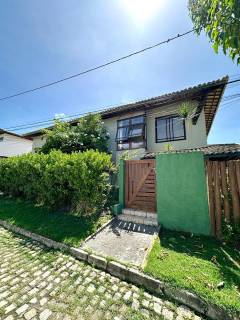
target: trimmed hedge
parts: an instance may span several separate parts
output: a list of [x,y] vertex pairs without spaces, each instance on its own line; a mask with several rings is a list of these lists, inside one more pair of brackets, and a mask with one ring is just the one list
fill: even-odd
[[29,154],[0,160],[0,190],[5,193],[14,197],[18,197],[51,207],[61,208],[70,207],[79,210],[83,209],[87,212],[97,207],[101,207],[105,204],[111,188],[109,176],[113,168],[110,155],[96,151],[90,150],[82,153],[65,154],[60,151],[53,151],[48,154]]

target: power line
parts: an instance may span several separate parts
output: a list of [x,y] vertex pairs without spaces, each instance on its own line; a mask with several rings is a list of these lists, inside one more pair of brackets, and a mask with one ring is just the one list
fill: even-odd
[[223,98],[224,102],[226,100],[228,100],[226,101],[231,100],[235,98],[240,97],[240,93],[236,93],[238,94],[233,94],[225,97]]
[[[22,125],[18,127],[11,127],[5,128],[5,130],[9,130],[16,131],[30,128],[39,127],[41,122],[40,123],[36,122],[34,123],[31,124],[33,125]],[[79,114],[72,115],[72,116],[69,115],[64,117],[58,118],[61,120],[66,120],[66,118],[69,118],[75,116],[82,116],[86,115],[90,113],[91,114],[97,113],[106,109],[102,109],[100,110],[93,111],[91,112],[87,112]],[[52,122],[56,119],[52,119],[45,122],[43,123],[47,125],[47,124],[54,123]],[[177,112],[180,109],[175,109],[171,111]],[[72,119],[72,121],[77,120],[75,121],[79,120],[76,118],[74,119]],[[163,114],[168,114],[168,112],[164,112]]]
[[[222,104],[221,105],[218,109],[218,111],[223,109],[227,107],[229,103],[230,104],[231,104],[240,100],[240,97],[236,98],[235,97],[232,101],[228,101]],[[169,111],[165,112],[154,112],[150,114],[150,117],[156,116],[156,114],[161,115],[168,115],[169,113]],[[29,128],[40,127],[35,125],[34,125],[32,126],[27,127],[23,128],[19,128],[12,131],[16,131],[25,129]],[[185,119],[192,119],[193,116],[196,116],[201,114],[201,112],[199,113],[194,113]],[[176,114],[179,110],[179,108],[175,109],[170,111],[172,112],[176,112]],[[88,114],[86,113],[85,113],[81,115]],[[45,128],[41,128],[38,130],[43,129]],[[178,121],[182,121],[181,119]]]
[[128,54],[119,58],[117,58],[105,63],[88,69],[64,78],[51,82],[44,84],[40,86],[13,94],[8,96],[2,97],[1,96],[0,101],[6,100],[15,97],[39,90],[47,87],[52,86],[57,84],[83,75],[106,67],[110,65],[121,61],[129,58],[136,55],[152,49],[164,44],[168,43],[172,41],[185,36],[195,31],[192,29],[188,31],[181,34],[177,34],[177,35],[167,39],[167,40],[162,41],[150,46],[144,48],[134,52]]
[[[5,128],[6,130],[23,129],[29,128],[33,126],[40,125],[38,126],[51,123],[58,118],[56,117],[54,118],[50,118],[45,120],[33,122],[32,123],[28,123],[14,126]],[[59,120],[66,120],[70,118],[81,116],[85,115],[89,113],[94,113],[99,112],[104,109],[100,109],[100,110],[91,111],[82,113],[71,114],[62,116],[63,117],[59,117]]]
[[240,97],[237,97],[229,101],[224,102],[221,106],[224,106],[229,104],[235,102],[239,101]]
[[[13,126],[5,128],[7,130],[17,131],[27,129],[34,128],[38,128],[41,126],[46,125],[46,126],[51,124],[54,122],[55,118],[52,118],[44,120],[25,124]],[[104,108],[96,110],[89,112],[79,113],[66,115],[62,117],[60,117],[60,120],[65,120],[69,119],[70,122],[71,118],[82,116],[83,116],[89,113],[96,113],[107,110]],[[234,94],[224,97],[224,99],[228,99],[228,101],[231,100],[232,99],[236,99],[239,94]],[[240,78],[226,82],[228,83],[226,84],[230,84],[234,83],[238,85],[240,84],[236,83],[240,81]],[[228,102],[227,101],[225,102],[224,100],[224,103]],[[76,119],[71,119],[74,120]]]
[[[12,131],[17,131],[27,129],[39,128],[40,126],[40,124],[34,124],[30,125],[27,125],[29,126],[23,125],[21,126],[11,130]],[[169,111],[164,111],[166,112],[160,111],[156,111],[158,112],[153,112],[148,116],[151,117],[152,117],[156,115],[157,114],[164,116],[169,114]],[[238,101],[239,98],[236,97],[231,100],[229,100],[221,105],[223,106],[226,104],[232,103],[233,102]],[[177,108],[171,110],[172,114],[174,112],[178,113],[179,112],[179,108]],[[50,124],[54,125],[53,124],[54,119],[52,120],[51,120],[47,123],[45,123],[45,125]],[[85,112],[87,113],[77,114],[83,116],[89,114],[89,112]],[[96,113],[100,111],[101,111],[100,109],[99,111],[91,112],[90,112],[91,114]],[[38,130],[48,128],[50,127],[43,127]],[[194,114],[194,116],[195,116],[201,113],[196,113],[198,114]],[[79,119],[71,119],[76,121]],[[6,128],[6,130],[10,129],[11,128]],[[63,120],[63,118],[59,119],[62,120]],[[64,120],[66,120],[65,117]],[[68,118],[70,117],[69,115]]]

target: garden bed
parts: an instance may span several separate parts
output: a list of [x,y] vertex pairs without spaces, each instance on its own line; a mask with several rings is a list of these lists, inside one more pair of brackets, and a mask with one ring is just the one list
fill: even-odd
[[147,258],[146,264],[144,268],[144,272],[156,278],[170,282],[178,287],[187,289],[199,295],[206,300],[222,307],[230,311],[240,310],[240,253],[235,249],[219,242],[214,239],[207,237],[193,236],[182,233],[166,231],[164,230],[160,237],[162,239],[157,238],[152,249]]
[[79,216],[71,214],[67,212],[50,210],[44,207],[34,205],[33,203],[21,200],[17,200],[12,198],[7,198],[3,196],[0,196],[0,219],[1,219],[30,231],[49,238],[56,241],[62,242],[71,246],[79,246],[86,238],[97,230],[101,226],[108,221],[112,217],[108,215],[101,216],[100,214],[96,214],[89,216]]

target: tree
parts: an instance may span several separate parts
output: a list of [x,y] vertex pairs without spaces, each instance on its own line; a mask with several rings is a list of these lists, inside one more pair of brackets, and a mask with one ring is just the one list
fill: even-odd
[[198,35],[204,29],[210,40],[213,44],[213,49],[217,54],[219,47],[222,47],[224,54],[229,54],[233,61],[236,59],[238,65],[240,62],[240,0],[189,0],[189,6],[190,16],[193,22],[195,31]]
[[44,130],[46,137],[46,142],[39,150],[40,153],[48,153],[52,150],[60,150],[65,153],[80,152],[92,149],[97,150],[101,152],[107,152],[107,147],[108,133],[107,133],[100,116],[96,114],[89,114],[79,120],[78,124],[74,126],[69,124],[69,123],[56,120],[53,129],[49,130],[49,129]]

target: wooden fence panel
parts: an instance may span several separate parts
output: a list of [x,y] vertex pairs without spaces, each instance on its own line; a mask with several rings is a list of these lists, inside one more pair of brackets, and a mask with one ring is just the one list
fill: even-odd
[[238,187],[238,193],[240,197],[240,165],[238,165],[235,161],[236,175]]
[[219,163],[215,161],[214,163],[213,161],[214,182],[215,182],[214,190],[215,196],[215,210],[216,230],[216,234],[218,238],[221,238],[222,230],[222,215],[217,213],[221,213],[222,208],[221,202],[222,198],[221,197],[220,178],[221,177],[219,173]]
[[239,221],[240,213],[240,209],[239,198],[237,188],[237,182],[236,177],[235,166],[233,161],[229,161],[229,175],[230,187],[230,191],[232,195],[233,216],[234,223],[236,223]]
[[222,181],[221,187],[223,199],[224,213],[225,218],[228,223],[230,222],[230,208],[228,196],[228,185],[226,171],[226,163],[225,161],[221,161],[220,163],[221,177],[221,183]]
[[214,207],[215,209],[214,193],[213,182],[212,167],[212,163],[211,161],[207,161],[207,172],[208,184],[209,202],[209,207],[211,224],[212,232],[215,236],[216,232],[216,225]]
[[212,229],[213,234],[218,238],[221,238],[222,234],[222,224],[224,217],[227,223],[235,224],[240,223],[240,160],[221,161],[217,160],[206,160],[206,171],[208,183],[208,193],[209,203],[210,217]]

